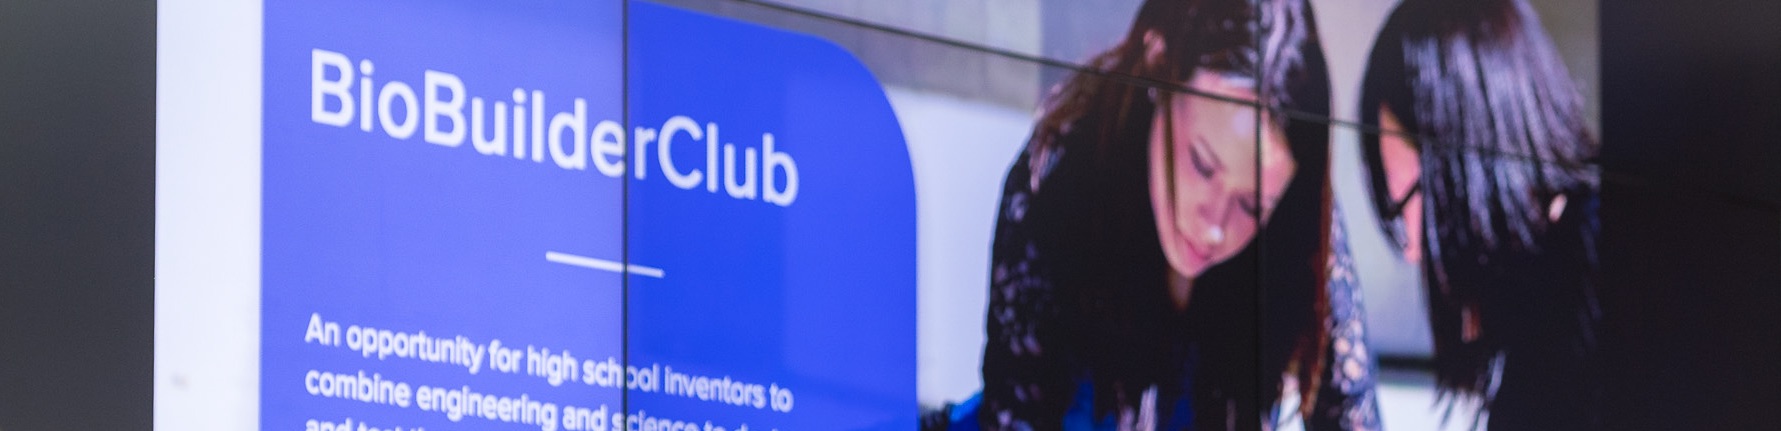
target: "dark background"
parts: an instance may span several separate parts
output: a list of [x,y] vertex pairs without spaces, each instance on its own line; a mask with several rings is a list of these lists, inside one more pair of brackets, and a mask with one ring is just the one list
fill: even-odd
[[156,2],[144,0],[0,0],[0,429],[7,431],[60,430],[146,430],[152,428],[155,151],[154,140]]
[[[1606,423],[1608,429],[1781,429],[1781,274],[1781,131],[1781,2],[1758,0],[1707,2],[1605,0],[1601,11],[1603,166],[1604,350],[1609,354]],[[152,425],[153,362],[155,2],[142,0],[0,0],[0,430],[149,429]]]
[[1766,0],[1687,2],[1651,0],[1604,0],[1601,10],[1603,143],[1602,249],[1604,326],[1603,347],[1607,357],[1606,429],[1781,429],[1781,294],[1781,93],[1781,2]]

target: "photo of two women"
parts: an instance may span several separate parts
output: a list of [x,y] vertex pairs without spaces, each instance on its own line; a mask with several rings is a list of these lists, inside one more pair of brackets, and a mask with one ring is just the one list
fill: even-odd
[[1299,0],[1143,0],[1122,37],[1054,85],[1043,99],[1024,147],[1005,174],[991,246],[980,394],[923,414],[923,429],[975,430],[1452,429],[1530,430],[1599,428],[1597,256],[1599,174],[1592,33],[1593,2],[1525,0],[1420,0],[1343,2]]

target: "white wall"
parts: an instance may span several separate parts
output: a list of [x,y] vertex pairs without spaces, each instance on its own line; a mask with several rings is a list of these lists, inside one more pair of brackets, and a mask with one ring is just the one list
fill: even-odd
[[155,309],[154,427],[163,430],[250,430],[258,428],[260,176],[261,3],[257,1],[210,2],[195,0],[161,0],[158,4],[157,49]]
[[1027,111],[941,94],[891,86],[886,90],[904,132],[914,170],[917,196],[918,262],[918,400],[925,407],[960,401],[981,389],[980,368],[985,335],[991,245],[1003,178],[1024,144],[1033,120]]

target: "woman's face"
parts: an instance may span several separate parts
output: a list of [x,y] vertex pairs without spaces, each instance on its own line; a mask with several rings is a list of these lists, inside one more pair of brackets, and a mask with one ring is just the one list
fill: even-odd
[[1422,195],[1417,187],[1421,174],[1421,164],[1420,153],[1414,140],[1402,133],[1404,129],[1399,120],[1388,107],[1380,106],[1379,125],[1383,132],[1379,138],[1381,163],[1384,174],[1388,200],[1398,207],[1395,214],[1380,214],[1395,226],[1394,238],[1406,261],[1413,264],[1419,264],[1423,256],[1423,228]]
[[[1196,278],[1208,268],[1232,257],[1254,237],[1260,226],[1265,223],[1297,168],[1280,130],[1271,126],[1262,128],[1258,155],[1258,121],[1269,124],[1253,107],[1204,97],[1179,94],[1159,100],[1167,104],[1156,109],[1149,145],[1151,199],[1162,249],[1173,270],[1185,278]],[[1189,87],[1232,98],[1255,100],[1254,92],[1240,81],[1202,72],[1189,83]]]

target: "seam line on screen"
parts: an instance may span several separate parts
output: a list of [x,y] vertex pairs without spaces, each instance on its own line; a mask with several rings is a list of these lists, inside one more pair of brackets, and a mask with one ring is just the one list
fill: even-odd
[[[1262,217],[1262,189],[1267,186],[1263,182],[1262,148],[1263,144],[1265,113],[1270,107],[1262,102],[1273,96],[1266,85],[1258,85],[1258,106],[1253,111],[1254,137],[1252,141],[1255,155],[1253,160],[1256,184],[1252,194],[1256,205],[1252,215],[1255,221],[1257,250],[1254,270],[1256,284],[1253,296],[1255,315],[1252,316],[1255,360],[1257,364],[1263,363],[1267,330],[1265,317],[1267,312],[1265,299],[1267,284],[1266,274],[1267,238],[1271,236]],[[1252,403],[1258,414],[1242,413],[1244,418],[1260,418],[1262,428],[1277,419],[1271,413],[1267,418],[1258,413],[1274,411],[1270,406],[1265,405],[1261,402],[1271,397],[1261,391],[1272,390],[1263,384],[1271,377],[1258,372],[1251,378],[1258,390],[1254,392]],[[1268,76],[1270,60],[1267,56],[1268,50],[1259,48],[1265,43],[1263,36],[1269,29],[1259,27],[1267,24],[1260,21],[1260,10],[1251,9],[1258,29],[1251,34],[1253,46],[1257,47],[1261,57],[1254,72],[1259,77]],[[1251,3],[1250,8],[1260,9],[1259,5]],[[1285,394],[1280,394],[1273,397],[1277,399]]]
[[[1375,125],[1294,110],[1266,106],[1258,100],[1248,100],[1209,93],[1177,83],[1173,83],[1132,75],[1096,70],[1082,64],[1014,51],[910,30],[822,11],[763,0],[722,0],[718,2],[738,3],[805,17],[853,26],[967,50],[1038,64],[1042,66],[1069,70],[1123,82],[1129,85],[1152,87],[1226,102],[1246,105],[1270,111],[1291,119],[1316,122],[1356,129],[1364,133],[1389,134],[1420,138],[1397,132],[1386,131]],[[1504,153],[1510,156],[1528,158],[1532,156]]]
[[1250,105],[1259,105],[1257,101],[1237,98],[1201,91],[1184,85],[1124,74],[1110,73],[1093,69],[1081,64],[1038,56],[909,30],[817,10],[760,0],[727,0],[731,2],[746,4],[779,11],[878,31],[968,50],[980,52],[1012,59],[1040,64],[1044,66],[1071,70],[1123,81],[1132,85],[1155,87],[1228,102]]
[[[620,76],[621,123],[626,131],[632,129],[630,97],[631,93],[630,78],[630,38],[631,34],[630,7],[633,0],[618,0],[620,4],[621,26],[620,45],[621,53]],[[630,368],[630,308],[631,303],[629,295],[630,277],[628,275],[620,277],[620,360],[626,369]],[[621,215],[620,219],[621,261],[630,262],[630,202],[629,197],[631,182],[627,177],[621,183]],[[629,415],[629,375],[620,377],[620,412]]]

